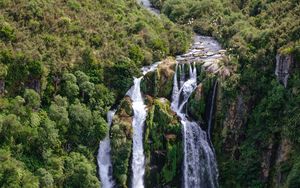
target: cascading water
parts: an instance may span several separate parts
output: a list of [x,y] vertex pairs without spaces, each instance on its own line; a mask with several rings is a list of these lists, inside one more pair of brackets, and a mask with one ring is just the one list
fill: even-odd
[[217,81],[215,81],[213,89],[211,101],[210,106],[211,104],[210,108],[208,122],[208,129],[207,131],[209,140],[211,140],[210,136],[211,134],[211,130],[212,120],[214,108],[215,99],[217,86]]
[[[132,160],[132,181],[131,183],[133,188],[142,188],[144,187],[144,183],[145,165],[145,160],[143,144],[143,136],[144,124],[146,119],[147,113],[140,87],[141,81],[144,78],[142,77],[138,78],[134,78],[134,84],[131,88],[127,93],[127,95],[131,97],[132,102],[132,106],[134,111],[134,115],[132,124],[133,126],[133,137]],[[157,62],[150,66],[144,67],[142,69],[143,75],[147,74],[149,72],[156,70],[156,69],[161,62]]]
[[134,111],[134,115],[132,124],[133,126],[133,135],[132,166],[132,170],[133,174],[132,179],[132,187],[140,188],[144,188],[143,178],[145,171],[145,159],[143,147],[143,134],[144,124],[146,117],[147,114],[140,89],[140,83],[142,79],[142,77],[138,78],[134,78],[134,85],[131,91],[130,96],[133,102],[132,105]]
[[[216,73],[219,71],[219,67],[215,60],[221,59],[224,53],[217,41],[210,37],[196,35],[194,44],[189,52],[176,58],[177,62],[188,62],[189,70],[189,75],[186,75],[185,67],[185,63],[177,63],[176,67],[176,71],[174,75],[174,82],[171,107],[181,119],[184,143],[184,178],[183,187],[188,188],[211,188],[218,187],[218,173],[215,155],[207,135],[196,122],[190,120],[184,111],[187,102],[190,96],[197,86],[197,72],[195,67],[195,63],[190,62],[204,61],[203,68],[209,72]],[[131,89],[126,94],[132,98],[134,114],[133,121],[133,134],[132,167],[132,187],[140,188],[144,188],[145,159],[143,147],[143,132],[145,119],[147,114],[140,89],[140,84],[143,77],[134,79],[134,84]],[[102,183],[102,187],[109,188],[115,186],[112,176],[111,167],[109,137],[106,137],[100,144],[98,156],[98,161],[100,177]],[[138,0],[144,6],[158,16],[159,11],[151,6],[150,0]],[[160,62],[142,69],[144,75],[147,73],[156,69]],[[113,115],[109,117],[109,113],[108,123],[111,124],[111,120]],[[210,113],[209,128],[211,125],[211,121],[212,113]]]
[[[190,96],[195,89],[197,85],[197,73],[196,69],[195,64],[189,64],[189,79],[184,79],[187,77],[183,67],[185,66],[177,64],[176,67],[176,71],[174,77],[174,84],[172,98],[172,108],[177,114],[181,119],[181,123],[183,127],[184,151],[184,184],[183,182],[185,188],[195,187],[200,188],[211,188],[218,187],[218,174],[217,165],[214,152],[210,145],[210,141],[208,140],[206,132],[202,130],[200,126],[195,122],[188,119],[187,115],[184,111],[184,107],[186,104]],[[178,88],[178,82],[177,78],[179,73],[180,80],[179,82],[181,88]],[[182,67],[178,70],[178,67]]]
[[[110,154],[111,149],[110,144],[109,132],[107,132],[107,134],[103,141],[100,142],[99,147],[97,159],[99,168],[99,174],[102,185],[103,188],[112,188],[115,186],[115,182],[113,181],[112,174],[112,166]],[[107,122],[109,127],[110,127],[112,123],[112,119],[115,113],[115,111],[109,111],[107,114]]]

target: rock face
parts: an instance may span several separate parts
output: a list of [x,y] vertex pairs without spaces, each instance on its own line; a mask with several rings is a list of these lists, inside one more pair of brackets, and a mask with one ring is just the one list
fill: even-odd
[[275,170],[273,180],[273,187],[283,187],[285,182],[286,182],[288,174],[287,173],[285,170],[286,165],[287,165],[290,159],[292,148],[292,146],[289,140],[287,139],[282,139],[279,145],[277,152],[275,162],[274,161],[275,166]]
[[121,102],[119,107],[114,117],[110,133],[111,141],[111,155],[113,167],[113,175],[117,183],[120,187],[127,188],[129,183],[128,177],[130,172],[129,169],[130,159],[132,147],[132,121],[133,115],[132,102],[129,97],[125,97]]
[[[216,105],[216,124],[214,125],[214,129],[213,142],[216,147],[215,147],[220,165],[223,161],[234,160],[239,160],[240,154],[239,146],[243,141],[245,136],[243,128],[247,118],[248,108],[243,99],[241,95],[237,96],[237,99],[230,104],[227,109],[223,109],[224,104],[222,102],[221,95],[218,94]],[[222,171],[222,164],[220,168]],[[226,114],[223,113],[226,112]]]
[[5,90],[5,81],[0,79],[0,96],[4,94]]
[[294,64],[294,60],[291,54],[287,55],[286,55],[278,53],[276,56],[276,66],[275,75],[276,75],[278,80],[285,86],[283,87],[287,87],[288,79],[293,69]]
[[187,109],[190,116],[194,119],[201,122],[204,120],[205,112],[205,101],[204,88],[202,83],[200,83],[192,94],[187,104]]
[[230,106],[227,117],[224,123],[224,127],[222,131],[222,136],[224,139],[224,150],[228,152],[232,152],[232,155],[239,152],[234,150],[236,149],[236,145],[237,147],[241,141],[241,137],[242,135],[241,131],[242,127],[245,122],[246,118],[247,109],[242,97],[243,96],[238,96],[236,101],[232,104]]
[[204,75],[200,75],[200,82],[201,82],[193,92],[191,95],[187,104],[187,110],[190,117],[199,122],[203,125],[200,126],[205,129],[207,128],[205,123],[207,123],[210,109],[210,104],[211,100],[214,81],[214,77],[208,77],[206,73],[204,71]]
[[182,142],[181,125],[175,113],[170,109],[170,103],[167,99],[163,98],[154,99],[152,104],[149,105],[148,115],[146,121],[146,128],[144,141],[146,158],[146,172],[145,183],[146,187],[176,187],[181,184],[181,180],[182,174],[181,175],[182,157]]
[[171,59],[167,59],[162,62],[162,63],[158,65],[158,67],[155,71],[147,73],[144,77],[141,83],[141,89],[144,94],[150,95],[154,97],[164,97],[170,99],[172,91],[173,84],[174,68],[176,62]]

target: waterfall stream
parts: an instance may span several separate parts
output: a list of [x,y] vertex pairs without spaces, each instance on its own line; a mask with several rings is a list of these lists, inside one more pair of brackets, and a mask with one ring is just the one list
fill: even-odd
[[[208,134],[194,121],[189,118],[186,112],[186,105],[192,93],[197,86],[197,71],[195,62],[203,62],[203,69],[210,72],[214,73],[218,72],[219,68],[216,62],[225,54],[217,41],[210,37],[196,35],[192,46],[187,53],[176,57],[177,64],[175,70],[172,96],[171,107],[181,119],[183,139],[184,154],[183,165],[183,188],[213,188],[218,187],[218,170],[215,156],[210,139],[210,135],[213,110],[213,106],[210,109],[208,127]],[[132,172],[131,187],[136,188],[144,188],[145,160],[143,142],[143,135],[144,125],[147,114],[146,107],[144,103],[140,87],[141,81],[143,77],[138,78],[134,78],[134,84],[126,95],[130,96],[132,100],[132,105],[134,112],[133,123],[132,121],[133,132],[132,165],[131,163]],[[103,188],[108,188],[116,187],[112,177],[112,168],[110,156],[110,141],[108,135],[104,140],[100,142],[98,157],[99,173]],[[139,2],[149,10],[158,15],[159,11],[152,7],[149,0],[139,0]],[[155,70],[161,62],[158,62],[150,66],[142,67],[143,75]],[[217,83],[214,84],[213,93],[211,105],[215,105],[214,104],[216,88]],[[108,123],[110,126],[114,112],[110,111],[108,114]],[[186,72],[186,66],[189,66]]]
[[[181,119],[181,123],[183,127],[184,158],[183,175],[184,182],[183,183],[185,188],[195,187],[202,188],[211,188],[218,187],[218,174],[217,165],[214,152],[210,145],[210,141],[207,136],[207,133],[201,129],[201,128],[196,122],[189,120],[187,115],[184,109],[187,102],[192,93],[197,86],[197,71],[194,63],[188,64],[189,68],[189,78],[186,74],[184,70],[184,64],[177,64],[175,73],[174,78],[174,84],[172,98],[172,108],[177,114]],[[178,89],[177,81],[178,73],[180,78],[179,82],[182,83]],[[182,67],[178,71],[178,66]],[[182,76],[183,73],[186,76]]]
[[[127,93],[126,95],[130,96],[134,113],[133,122],[132,121],[133,131],[133,137],[132,160],[132,166],[131,164],[132,172],[132,179],[131,186],[133,188],[142,188],[144,187],[144,183],[145,165],[145,160],[143,144],[143,138],[144,124],[146,119],[147,113],[140,87],[141,81],[143,77],[143,76],[139,78],[134,78],[134,84],[131,88]],[[147,74],[149,72],[156,70],[157,66],[162,62],[157,62],[150,66],[143,67],[142,69],[143,75]]]
[[132,160],[132,186],[134,188],[142,188],[144,187],[143,178],[145,171],[145,159],[143,145],[143,134],[144,124],[146,117],[147,114],[140,89],[140,84],[142,77],[138,78],[134,78],[134,85],[129,96],[130,96],[133,102],[132,105],[134,111],[134,115],[132,124],[133,126],[133,139]]
[[211,100],[210,105],[211,105],[210,108],[208,122],[208,129],[207,131],[209,140],[211,141],[210,134],[211,136],[212,120],[213,116],[214,108],[216,93],[217,86],[218,82],[216,81],[215,81],[212,92]]
[[[99,168],[99,174],[103,188],[113,188],[115,184],[112,177],[112,164],[110,154],[111,149],[110,145],[109,132],[107,132],[107,134],[105,138],[100,142],[99,147],[97,159]],[[107,122],[109,127],[111,126],[113,117],[115,113],[115,111],[108,111],[107,116]]]

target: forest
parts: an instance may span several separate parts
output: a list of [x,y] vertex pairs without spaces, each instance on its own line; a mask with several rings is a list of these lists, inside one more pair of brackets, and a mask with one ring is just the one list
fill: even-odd
[[[184,53],[191,47],[194,33],[215,38],[226,51],[227,58],[222,63],[231,67],[232,73],[229,78],[218,78],[218,92],[215,107],[212,136],[213,144],[219,171],[219,187],[283,187],[296,188],[300,186],[300,65],[300,4],[298,0],[150,0],[154,7],[161,11],[159,16],[150,12],[135,0],[0,0],[0,187],[6,188],[17,187],[33,188],[38,187],[101,187],[97,166],[97,154],[100,141],[110,132],[112,151],[113,175],[119,187],[129,188],[132,134],[131,119],[134,113],[131,100],[124,96],[133,84],[134,78],[142,76],[140,68]],[[170,102],[162,102],[161,97],[170,100],[175,66],[166,67],[158,67],[157,71],[146,75],[141,84],[141,89],[145,96],[148,112],[145,122],[144,151],[146,158],[145,187],[181,187],[183,151],[180,121],[172,110]],[[201,99],[199,104],[193,100],[188,102],[193,107],[195,120],[207,123],[204,115],[211,90],[212,86],[211,76],[203,73],[197,77],[203,81],[204,92],[207,100]],[[111,108],[118,109],[110,130],[106,120],[106,114]],[[153,171],[152,166],[158,166],[158,171]]]
[[[224,187],[298,187],[300,182],[299,136],[300,104],[299,92],[300,86],[299,64],[300,60],[300,8],[299,1],[291,0],[233,0],[223,1],[215,0],[211,1],[205,0],[200,1],[194,0],[169,0],[163,1],[151,0],[155,6],[161,9],[172,21],[185,25],[190,25],[195,32],[213,36],[219,40],[229,51],[237,65],[236,76],[224,82],[221,109],[216,120],[214,139],[220,173],[220,184]],[[280,56],[293,58],[288,73],[291,73],[287,82],[278,81],[275,74],[276,60]],[[226,115],[227,107],[234,106],[239,98],[243,101],[242,117],[232,116],[236,122],[232,122]]]

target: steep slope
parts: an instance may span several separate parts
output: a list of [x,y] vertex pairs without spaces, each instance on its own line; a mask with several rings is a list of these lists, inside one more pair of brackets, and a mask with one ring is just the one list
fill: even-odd
[[[100,140],[105,137],[108,127],[103,118],[108,110],[117,100],[122,97],[132,84],[133,76],[139,76],[139,68],[161,58],[183,52],[188,48],[190,39],[188,32],[179,28],[164,17],[159,18],[144,9],[133,0],[106,0],[102,1],[92,0],[77,1],[73,0],[23,0],[19,1],[5,0],[0,2],[0,176],[0,187],[99,187],[100,183],[96,171],[96,158],[95,154]],[[113,120],[112,128],[115,134],[119,134],[117,127],[126,128],[126,124],[118,125],[118,118]],[[131,143],[125,141],[130,151]],[[112,162],[120,162],[116,158],[112,158]],[[123,112],[117,112],[121,119]],[[124,136],[130,137],[130,132]]]
[[213,138],[218,158],[220,171],[220,184],[225,187],[299,187],[299,162],[299,126],[300,99],[298,94],[300,87],[299,83],[300,42],[300,22],[300,6],[298,1],[279,0],[275,1],[256,0],[242,1],[238,0],[230,1],[185,0],[181,1],[173,0],[160,1],[151,0],[158,7],[172,20],[182,24],[192,26],[196,32],[209,34],[217,38],[231,54],[231,63],[235,66],[236,74],[220,83],[217,102],[217,113]]

